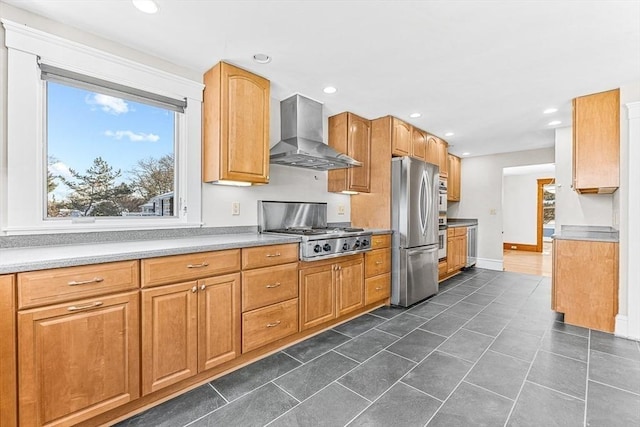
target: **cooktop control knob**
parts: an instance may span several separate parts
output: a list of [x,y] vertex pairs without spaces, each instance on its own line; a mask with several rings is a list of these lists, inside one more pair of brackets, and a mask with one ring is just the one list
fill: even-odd
[[347,249],[348,251],[348,243],[345,242],[342,247],[342,249],[346,251]]
[[328,252],[329,251],[331,250],[331,246],[327,243],[325,243],[323,247],[323,250]]
[[315,253],[317,253],[321,252],[322,249],[320,245],[318,244],[316,244],[313,249]]
[[354,242],[354,247],[355,249],[359,248],[361,244],[359,240],[356,240],[355,244]]
[[369,241],[365,239],[362,242],[362,246],[365,247],[369,246]]

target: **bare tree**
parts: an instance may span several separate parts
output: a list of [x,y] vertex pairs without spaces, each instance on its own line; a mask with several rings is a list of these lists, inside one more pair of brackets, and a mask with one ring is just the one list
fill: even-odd
[[130,186],[137,195],[146,201],[158,195],[170,192],[174,190],[174,165],[175,163],[173,154],[168,154],[157,159],[150,157],[146,159],[139,160],[134,168],[128,172],[131,178]]

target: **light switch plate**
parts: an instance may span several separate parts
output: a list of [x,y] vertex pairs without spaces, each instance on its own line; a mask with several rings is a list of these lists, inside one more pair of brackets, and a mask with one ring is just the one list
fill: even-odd
[[232,202],[232,215],[236,215],[234,216],[240,215],[240,203],[238,202]]

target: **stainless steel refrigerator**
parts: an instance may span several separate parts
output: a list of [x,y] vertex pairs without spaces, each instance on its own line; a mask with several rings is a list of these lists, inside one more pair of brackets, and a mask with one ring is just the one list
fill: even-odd
[[391,190],[392,206],[392,226],[393,230],[392,247],[392,288],[391,303],[406,307],[437,293],[438,289],[438,196],[439,170],[438,166],[408,157],[392,158],[392,186]]

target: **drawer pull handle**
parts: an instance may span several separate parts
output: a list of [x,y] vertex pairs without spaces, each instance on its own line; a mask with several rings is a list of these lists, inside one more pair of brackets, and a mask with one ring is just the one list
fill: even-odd
[[381,290],[384,288],[380,287],[376,287],[375,290]]
[[384,263],[381,261],[376,261],[375,263],[376,265],[380,265]]
[[270,328],[278,326],[281,322],[279,319],[278,321],[271,323],[269,323],[265,326],[268,328]]
[[266,254],[266,257],[270,258],[275,257],[279,257],[282,255],[278,252],[274,253],[276,254]]
[[69,287],[70,286],[75,286],[93,283],[99,283],[104,281],[104,278],[100,277],[95,277],[92,279],[81,281],[72,281],[68,282]]
[[103,305],[103,303],[99,301],[90,304],[79,306],[72,306],[68,307],[68,311],[77,311],[89,309],[98,307],[102,305]]
[[187,268],[191,269],[194,268],[201,268],[209,266],[210,265],[206,262],[202,262],[204,263],[196,264],[189,264],[188,263]]
[[281,283],[277,282],[273,284],[266,285],[266,288],[276,288],[281,286]]

